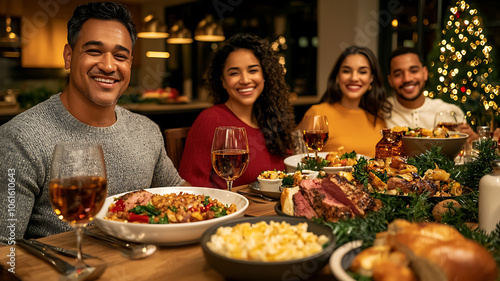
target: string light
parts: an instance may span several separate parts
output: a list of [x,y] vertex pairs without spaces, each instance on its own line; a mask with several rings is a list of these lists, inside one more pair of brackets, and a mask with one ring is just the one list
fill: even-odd
[[446,100],[462,104],[469,117],[473,114],[478,114],[477,108],[467,109],[472,104],[478,105],[482,108],[480,113],[492,112],[496,116],[500,116],[500,106],[496,103],[500,101],[500,86],[493,83],[498,76],[493,66],[493,47],[488,43],[482,21],[477,9],[468,4],[466,0],[457,0],[449,9],[450,14],[442,31],[442,35],[437,44],[434,55],[429,57],[429,79],[424,95],[431,97],[440,97]]

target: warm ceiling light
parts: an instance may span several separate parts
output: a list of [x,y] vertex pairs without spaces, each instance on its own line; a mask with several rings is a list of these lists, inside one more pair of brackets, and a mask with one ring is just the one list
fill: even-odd
[[224,41],[225,37],[222,28],[222,26],[215,21],[212,15],[207,15],[196,27],[194,39],[198,41],[213,42]]
[[191,31],[185,26],[182,20],[178,20],[171,28],[169,31],[171,36],[167,39],[167,43],[172,44],[189,44],[193,42]]
[[150,58],[168,58],[170,57],[170,53],[166,52],[151,51],[147,51],[149,52],[146,52],[146,56]]
[[142,28],[140,32],[136,35],[140,38],[149,38],[153,39],[162,38],[166,38],[170,35],[167,32],[167,26],[159,21],[156,17],[152,15],[149,15],[144,18]]

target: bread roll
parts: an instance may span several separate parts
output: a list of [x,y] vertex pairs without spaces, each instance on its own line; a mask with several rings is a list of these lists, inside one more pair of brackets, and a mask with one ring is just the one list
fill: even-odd
[[391,258],[377,263],[373,271],[373,280],[376,281],[417,281],[417,278],[413,272],[408,266],[399,264],[398,262],[394,262]]
[[281,199],[281,208],[284,213],[291,216],[294,216],[294,208],[293,195],[298,192],[299,192],[299,188],[297,185],[296,187],[290,188],[286,188],[282,191],[280,201]]
[[415,255],[425,258],[433,263],[438,265],[444,272],[449,280],[459,281],[478,280],[488,281],[489,280],[496,280],[498,272],[496,262],[486,249],[474,241],[466,238],[460,234],[457,230],[447,225],[436,223],[411,223],[401,220],[396,220],[388,226],[389,237],[388,240],[393,246],[399,243],[411,249]]
[[389,246],[373,246],[364,250],[355,257],[351,264],[350,269],[355,272],[364,276],[372,276],[374,268],[376,263],[381,261],[387,259],[391,250]]

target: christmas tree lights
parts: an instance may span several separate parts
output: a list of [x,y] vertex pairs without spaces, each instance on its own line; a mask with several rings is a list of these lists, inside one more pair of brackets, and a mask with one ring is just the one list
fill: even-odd
[[464,111],[471,125],[494,125],[489,123],[500,114],[499,99],[500,86],[494,83],[497,76],[495,67],[493,63],[493,48],[488,43],[481,18],[477,10],[465,1],[461,0],[450,6],[443,30],[428,58],[429,76],[427,87],[424,94],[432,98],[437,97],[460,106]]

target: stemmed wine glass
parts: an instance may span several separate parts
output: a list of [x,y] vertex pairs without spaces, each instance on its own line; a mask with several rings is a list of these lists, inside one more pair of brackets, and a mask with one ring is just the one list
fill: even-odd
[[438,112],[435,114],[434,125],[434,129],[441,127],[447,128],[450,131],[456,131],[459,124],[457,119],[456,116],[455,112],[451,111],[452,112]]
[[74,227],[76,233],[77,251],[77,260],[74,271],[62,277],[61,280],[79,280],[86,275],[91,275],[97,270],[104,270],[95,267],[91,267],[83,262],[81,248],[81,242],[83,234],[83,229],[93,218],[99,211],[103,205],[107,195],[107,179],[104,159],[102,147],[98,144],[76,143],[63,143],[56,145],[53,154],[51,169],[50,173],[49,194],[51,204],[58,218]]
[[318,157],[317,153],[322,150],[324,146],[327,142],[329,138],[328,121],[326,116],[322,115],[312,115],[308,116],[305,116],[303,122],[301,123],[304,141],[309,150],[315,151],[315,157]]
[[246,130],[241,127],[217,127],[215,131],[211,150],[212,158],[212,164],[215,171],[219,176],[226,180],[228,190],[231,192],[233,181],[242,175],[245,171],[248,165],[249,159],[249,151]]

